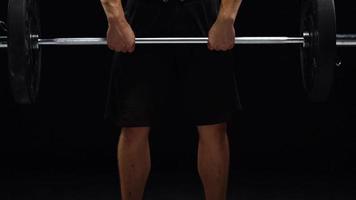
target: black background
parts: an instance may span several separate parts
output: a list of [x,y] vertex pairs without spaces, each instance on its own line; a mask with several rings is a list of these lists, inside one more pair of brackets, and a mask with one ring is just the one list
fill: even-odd
[[[316,183],[337,183],[325,186],[305,187],[316,193],[318,189],[328,195],[332,191],[342,199],[352,199],[351,194],[355,192],[354,182],[356,151],[356,65],[354,48],[340,48],[338,53],[342,61],[342,66],[337,69],[337,80],[335,90],[329,103],[320,105],[311,103],[307,100],[302,88],[298,46],[241,46],[236,47],[238,82],[244,110],[235,114],[234,121],[229,130],[231,146],[231,181],[241,183],[242,177],[264,176],[269,180],[284,176],[293,177],[303,177],[300,185],[307,186],[305,180],[320,180]],[[31,106],[16,105],[13,101],[9,87],[6,49],[0,49],[0,83],[1,147],[5,185],[21,187],[17,190],[10,186],[6,193],[9,199],[17,199],[15,191],[32,191],[21,196],[39,199],[47,192],[52,190],[43,186],[63,180],[66,175],[73,177],[99,177],[104,174],[111,178],[96,182],[98,186],[112,183],[112,194],[117,196],[116,147],[120,130],[104,119],[103,114],[112,51],[103,46],[91,47],[71,46],[73,47],[44,47],[42,78],[39,104]],[[194,127],[158,127],[151,133],[152,161],[152,178],[152,185],[159,180],[168,180],[163,184],[175,186],[174,174],[183,174],[179,180],[195,186],[199,185],[195,167],[197,134]],[[104,37],[107,29],[106,19],[99,0],[63,1],[41,1],[42,38],[61,37]],[[237,34],[241,36],[297,36],[299,31],[299,15],[300,5],[298,0],[282,0],[268,1],[244,0],[236,25]],[[338,0],[336,4],[338,28],[338,33],[356,33],[356,8],[352,1],[344,1]],[[7,1],[0,1],[0,19],[6,21]],[[238,196],[244,193],[237,188],[232,188]],[[290,178],[285,183],[293,183],[297,179]],[[67,190],[58,189],[58,194],[64,194]],[[158,176],[165,173],[169,174],[166,179]],[[28,189],[30,185],[35,187],[43,189]],[[85,186],[87,181],[77,183]],[[77,199],[86,199],[79,195]],[[154,185],[151,190],[155,191]]]

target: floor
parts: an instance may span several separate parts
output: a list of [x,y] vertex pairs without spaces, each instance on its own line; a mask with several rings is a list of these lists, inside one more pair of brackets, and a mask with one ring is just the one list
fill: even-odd
[[[119,185],[116,170],[115,168],[103,170],[104,169],[73,169],[69,168],[65,169],[51,169],[47,170],[43,169],[10,169],[1,181],[7,200],[80,200],[119,200]],[[326,176],[313,174],[305,175],[267,171],[262,172],[240,171],[239,172],[232,170],[230,175],[228,197],[229,200],[300,200],[308,199],[315,200],[335,200],[352,200],[356,199],[356,179],[348,174],[340,175],[336,178],[330,180]],[[164,172],[153,169],[146,190],[145,199],[150,200],[194,200],[204,199],[203,192],[199,178],[196,173],[183,171],[177,172]]]

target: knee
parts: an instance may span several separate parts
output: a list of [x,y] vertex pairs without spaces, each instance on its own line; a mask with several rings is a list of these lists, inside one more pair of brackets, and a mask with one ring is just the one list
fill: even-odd
[[126,143],[132,144],[137,143],[148,141],[150,128],[148,127],[124,127],[121,129],[120,140],[122,140]]
[[199,138],[199,142],[203,143],[207,143],[210,144],[215,143],[222,144],[226,142],[227,136],[227,130],[226,123],[222,123],[222,124],[209,125],[205,126],[199,126],[198,128]]

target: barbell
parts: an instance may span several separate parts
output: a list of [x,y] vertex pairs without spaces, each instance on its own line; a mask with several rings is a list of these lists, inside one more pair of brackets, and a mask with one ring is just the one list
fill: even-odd
[[[330,95],[334,81],[336,61],[336,46],[351,47],[356,46],[356,35],[350,34],[336,34],[336,18],[334,0],[301,0],[302,6],[301,12],[300,35],[296,37],[235,37],[235,44],[257,44],[261,45],[265,44],[288,45],[300,45],[300,51],[302,75],[302,81],[307,95],[311,101],[318,102],[326,101]],[[4,24],[0,24],[7,33],[7,36],[0,36],[0,48],[7,48],[8,52],[8,65],[13,96],[16,102],[22,104],[28,104],[36,102],[38,96],[40,84],[41,64],[41,46],[60,45],[107,45],[106,38],[41,38],[38,0],[9,0],[8,9],[8,27]],[[136,44],[204,44],[208,43],[208,38],[136,38]]]

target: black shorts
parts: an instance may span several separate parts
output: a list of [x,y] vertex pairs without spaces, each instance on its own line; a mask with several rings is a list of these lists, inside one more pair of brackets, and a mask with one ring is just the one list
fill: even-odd
[[[136,45],[136,51],[131,54],[115,53],[113,62],[106,114],[120,127],[131,127],[150,126],[171,123],[185,123],[195,125],[203,125],[214,124],[228,121],[232,113],[241,108],[234,70],[235,65],[232,51],[222,52],[209,51],[206,44],[148,45]],[[128,0],[126,8],[126,16],[137,37],[207,37],[210,28],[216,19],[217,9],[214,5],[215,0],[186,0],[182,2],[178,0],[170,0],[166,3],[158,0]]]

